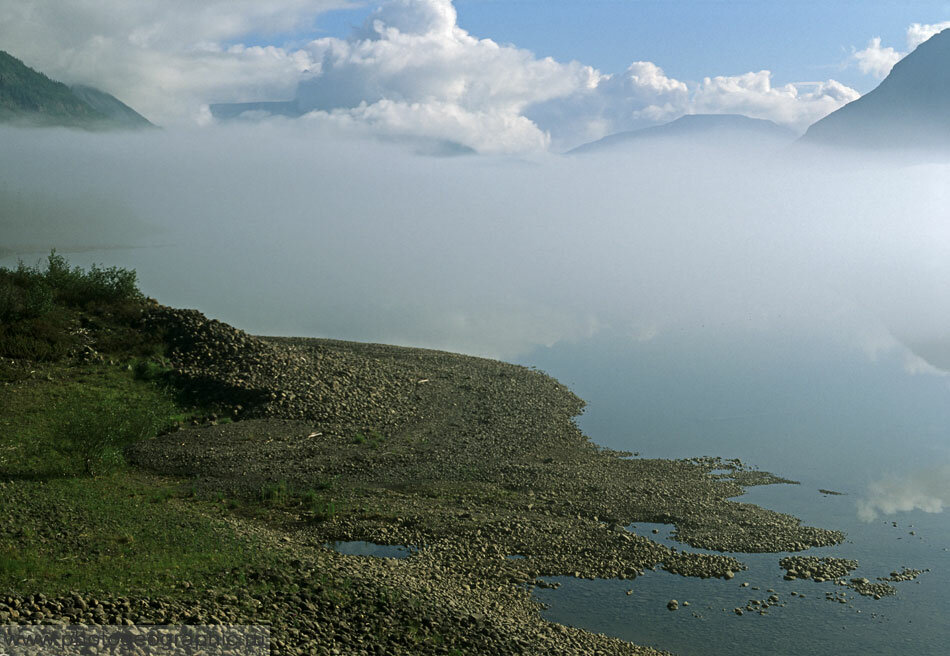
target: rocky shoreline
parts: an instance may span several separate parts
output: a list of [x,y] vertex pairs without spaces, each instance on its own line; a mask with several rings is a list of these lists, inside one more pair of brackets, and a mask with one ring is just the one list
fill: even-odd
[[[216,405],[209,419],[139,444],[128,452],[129,461],[155,475],[187,482],[198,494],[250,500],[272,495],[301,501],[272,507],[265,515],[223,514],[223,529],[254,537],[287,554],[287,571],[258,573],[256,591],[241,599],[215,590],[194,590],[184,599],[92,599],[78,593],[61,599],[0,597],[0,618],[7,622],[266,623],[273,625],[274,653],[433,654],[644,654],[656,651],[543,620],[529,590],[551,576],[634,579],[650,568],[687,576],[731,578],[746,567],[731,554],[690,552],[689,547],[721,552],[781,552],[838,544],[845,538],[839,531],[804,526],[794,517],[733,500],[749,485],[793,482],[748,468],[739,461],[714,458],[675,460],[642,459],[593,445],[573,423],[584,403],[557,381],[537,371],[492,360],[421,349],[314,339],[256,337],[192,311],[155,306],[149,310],[142,328],[161,335],[169,347],[167,365],[180,390]],[[415,547],[412,557],[400,560],[341,555],[323,545],[346,539]],[[675,524],[675,538],[688,548],[670,548],[630,529],[634,521]],[[410,626],[422,639],[409,642],[392,626]],[[346,581],[343,598],[326,593]]]

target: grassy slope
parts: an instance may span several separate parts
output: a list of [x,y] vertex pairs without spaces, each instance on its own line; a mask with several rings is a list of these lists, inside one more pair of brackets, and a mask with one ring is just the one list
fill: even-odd
[[0,407],[4,407],[0,438],[0,497],[4,510],[14,520],[0,525],[0,591],[47,594],[77,589],[128,593],[136,589],[159,593],[170,589],[172,583],[183,580],[201,581],[215,578],[221,571],[260,559],[254,546],[228,533],[210,517],[199,501],[187,502],[188,491],[175,481],[144,475],[126,467],[119,458],[103,464],[103,472],[89,477],[65,454],[56,452],[63,439],[57,431],[71,419],[75,402],[106,406],[120,404],[126,408],[148,408],[168,423],[186,414],[156,383],[136,380],[125,364],[99,365],[71,368],[56,364],[41,366],[29,379],[0,387]]
[[[63,294],[67,287],[81,288],[90,276],[70,269],[58,258],[52,272],[62,279],[50,286],[50,270],[0,270],[0,415],[0,593],[55,594],[70,590],[100,591],[118,595],[147,590],[150,594],[174,593],[176,582],[241,586],[240,577],[221,577],[221,573],[248,566],[266,567],[274,562],[271,554],[227,528],[213,502],[195,498],[182,482],[144,474],[125,465],[121,454],[124,441],[159,431],[203,411],[183,404],[165,383],[160,362],[161,343],[136,332],[129,319],[144,301],[135,291],[130,297],[82,304],[82,294],[88,296],[94,285],[79,293]],[[17,302],[41,287],[53,288],[52,304],[34,317]],[[114,430],[118,438],[92,453],[83,440],[92,440]],[[87,350],[97,347],[87,363],[79,363],[66,355],[85,345],[77,337],[85,337]]]

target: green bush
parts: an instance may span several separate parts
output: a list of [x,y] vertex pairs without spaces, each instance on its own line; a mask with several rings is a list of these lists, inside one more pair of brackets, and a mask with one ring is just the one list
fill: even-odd
[[315,490],[311,489],[305,492],[300,498],[301,503],[312,515],[314,520],[321,521],[325,521],[331,519],[337,514],[339,509],[336,502],[330,500],[319,494]]
[[78,311],[87,310],[94,316],[95,325],[108,325],[109,329],[98,331],[96,349],[110,353],[131,353],[148,356],[161,353],[160,337],[146,335],[134,328],[144,306],[144,297],[137,288],[135,271],[115,267],[105,268],[94,265],[87,271],[77,267],[71,268],[65,258],[52,250],[48,256],[45,269],[20,263],[14,268],[0,267],[0,357],[41,361],[57,361],[79,346],[75,328]]
[[133,366],[133,375],[136,380],[140,380],[152,382],[166,382],[174,370],[167,366],[158,362],[151,360],[137,360]]
[[40,317],[49,312],[53,306],[53,292],[49,285],[41,277],[31,280],[27,279],[24,284],[17,284],[18,276],[12,275],[3,275],[0,279],[0,320],[9,322]]
[[38,361],[56,361],[67,355],[77,344],[76,335],[70,333],[68,317],[62,309],[56,309],[41,316],[20,320],[0,320],[0,357]]
[[137,275],[135,271],[116,267],[102,268],[94,263],[87,272],[80,267],[70,267],[68,261],[53,249],[48,256],[45,270],[19,262],[15,270],[0,266],[0,320],[11,321],[40,317],[52,310],[55,303],[70,307],[84,308],[90,305],[119,304],[141,301],[144,297],[137,287]]
[[142,299],[143,297],[137,286],[137,275],[135,271],[116,267],[101,268],[94,263],[88,272],[78,267],[70,268],[67,260],[62,256],[57,254],[53,249],[48,257],[46,270],[43,275],[46,282],[56,293],[57,300],[67,305],[78,307],[100,303],[118,303]]

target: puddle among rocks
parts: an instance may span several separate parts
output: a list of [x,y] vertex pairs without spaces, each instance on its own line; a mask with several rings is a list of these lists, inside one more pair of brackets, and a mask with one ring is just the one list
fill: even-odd
[[671,524],[667,524],[643,522],[636,522],[625,527],[627,531],[646,537],[654,541],[665,545],[671,547],[683,548],[685,545],[675,540],[672,536],[675,527]]
[[407,546],[401,545],[383,545],[365,541],[343,541],[327,543],[325,546],[343,554],[349,555],[368,556],[387,558],[405,559],[413,554],[414,550]]

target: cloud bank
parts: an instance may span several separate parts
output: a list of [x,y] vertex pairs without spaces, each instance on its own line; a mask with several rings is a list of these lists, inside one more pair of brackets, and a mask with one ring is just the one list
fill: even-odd
[[545,149],[549,137],[522,114],[529,104],[565,96],[596,84],[600,74],[576,62],[561,64],[549,58],[539,59],[528,51],[475,38],[458,26],[456,12],[450,0],[397,0],[381,6],[349,40],[330,38],[313,41],[305,48],[319,65],[319,71],[298,86],[297,101],[300,110],[311,113],[308,118],[346,124],[363,124],[384,135],[428,136],[459,141],[482,152],[515,152]]
[[857,92],[833,80],[812,84],[775,84],[769,71],[706,77],[698,86],[667,76],[658,64],[639,60],[620,73],[604,73],[578,62],[559,62],[510,45],[476,37],[460,26],[452,0],[388,0],[347,38],[310,38],[320,13],[350,4],[345,0],[294,0],[181,3],[86,0],[64,4],[56,0],[0,0],[0,44],[30,65],[66,82],[89,84],[113,93],[155,122],[166,126],[209,122],[208,103],[297,99],[311,122],[339,130],[390,137],[418,137],[456,141],[483,153],[519,153],[566,149],[613,132],[649,126],[688,113],[740,113],[773,120],[801,132],[816,119],[858,96]]
[[811,124],[841,106],[857,99],[860,95],[853,89],[834,80],[824,82],[773,86],[770,71],[765,70],[738,76],[705,78],[693,96],[690,108],[692,113],[738,113],[754,118],[768,119],[802,132]]

